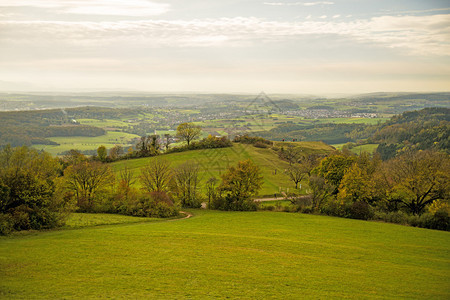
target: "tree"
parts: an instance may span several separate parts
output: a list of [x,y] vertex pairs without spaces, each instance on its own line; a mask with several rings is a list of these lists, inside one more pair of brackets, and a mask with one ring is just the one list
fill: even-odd
[[105,146],[102,145],[98,147],[97,151],[97,155],[100,161],[104,162],[106,159],[107,155],[107,151]]
[[251,210],[256,208],[251,198],[253,196],[257,194],[263,183],[263,178],[258,167],[250,160],[238,162],[237,166],[231,166],[222,176],[222,181],[218,188],[219,195],[217,203],[214,204],[215,208],[223,210]]
[[298,184],[306,177],[308,172],[307,171],[302,165],[298,164],[291,164],[286,171],[286,173],[289,177],[294,183],[295,185],[295,189],[299,188],[298,187]]
[[371,177],[366,170],[359,167],[357,163],[354,163],[352,167],[347,171],[340,182],[339,191],[337,195],[338,199],[349,203],[353,203],[359,201],[370,203],[372,202],[375,193],[375,189],[374,182]]
[[322,160],[316,170],[318,175],[323,177],[329,184],[335,186],[334,194],[337,194],[340,183],[342,179],[347,171],[353,164],[356,160],[356,157],[352,156],[349,156],[341,154],[337,154],[328,157]]
[[83,161],[86,161],[88,158],[78,150],[72,149],[68,151],[67,152],[63,157],[62,160],[65,166],[78,164],[79,163]]
[[301,156],[301,151],[298,147],[292,146],[288,146],[285,150],[282,146],[279,152],[279,157],[289,162],[290,165],[297,162]]
[[149,136],[142,136],[136,146],[137,151],[139,156],[142,157],[154,156],[159,154],[160,152],[159,136],[157,135],[151,135]]
[[217,181],[218,181],[216,177],[211,177],[207,180],[206,185],[206,189],[208,200],[208,207],[209,209],[211,205],[211,201],[216,195],[216,185]]
[[181,139],[187,142],[187,145],[189,145],[191,141],[199,137],[201,133],[201,127],[196,125],[192,123],[181,123],[177,128],[177,136]]
[[311,154],[303,156],[299,159],[299,163],[307,174],[309,178],[310,175],[311,177],[311,172],[312,172],[314,168],[318,166],[320,159],[324,157],[324,155],[316,154]]
[[4,228],[19,230],[49,228],[60,225],[63,219],[65,210],[69,208],[66,202],[60,202],[58,196],[55,192],[55,181],[61,170],[61,167],[57,159],[45,152],[38,152],[37,150],[26,147],[13,148],[6,146],[0,152],[0,218],[4,215],[8,216],[2,219],[9,224],[6,227],[0,226],[0,234],[9,233]]
[[119,145],[115,145],[114,147],[110,149],[109,154],[110,159],[114,161],[115,160],[119,158],[124,152],[123,147]]
[[199,185],[200,181],[199,176],[200,168],[198,164],[191,162],[186,162],[177,168],[174,173],[174,177],[177,189],[177,196],[181,203],[182,207],[192,207],[197,208],[201,206],[199,191]]
[[166,152],[169,148],[171,141],[171,135],[169,134],[164,134],[165,139],[164,142],[165,150]]
[[145,167],[141,169],[141,174],[140,178],[143,185],[143,188],[149,192],[164,192],[168,191],[170,182],[172,178],[172,170],[168,161],[163,159],[154,159],[149,162]]
[[418,215],[422,213],[427,205],[431,204],[436,200],[441,200],[448,201],[450,197],[450,172],[450,159],[448,154],[431,151],[419,151],[415,152],[407,152],[387,162],[389,172],[385,177],[388,182],[387,186],[392,186],[388,194],[399,202],[412,213]]
[[69,166],[64,172],[64,176],[66,184],[66,188],[74,193],[79,208],[84,211],[89,211],[93,209],[94,203],[94,199],[98,196],[100,192],[107,188],[112,186],[115,178],[113,173],[109,165],[96,162],[83,161],[75,165]]
[[318,211],[322,208],[323,205],[332,194],[335,189],[335,187],[326,181],[323,177],[312,175],[309,179],[309,186],[311,190],[311,202],[313,210]]
[[345,173],[339,185],[338,199],[348,203],[363,202],[371,204],[377,200],[376,183],[374,173],[378,170],[381,163],[381,158],[379,154],[375,154],[373,158],[367,153],[365,152],[358,156],[355,162]]
[[131,187],[135,182],[134,174],[132,170],[126,165],[125,165],[123,169],[119,172],[120,180],[121,183],[122,181],[124,185],[128,187]]

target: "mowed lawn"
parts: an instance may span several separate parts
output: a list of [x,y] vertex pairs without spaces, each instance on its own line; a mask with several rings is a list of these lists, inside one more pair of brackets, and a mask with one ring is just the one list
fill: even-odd
[[365,298],[450,299],[450,233],[389,224],[328,217],[288,213],[260,212],[224,212],[193,210],[194,218],[172,221],[128,223],[115,225],[106,225],[12,236],[0,238],[0,298],[47,299],[74,299],[110,298],[159,299],[236,298],[242,299]]

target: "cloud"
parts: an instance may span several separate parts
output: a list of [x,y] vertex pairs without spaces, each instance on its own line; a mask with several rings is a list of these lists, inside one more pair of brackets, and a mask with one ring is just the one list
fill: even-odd
[[263,4],[267,5],[276,6],[307,6],[326,5],[333,5],[334,3],[335,2],[325,1],[319,1],[317,2],[264,2]]
[[170,8],[169,4],[159,3],[142,0],[129,0],[125,1],[117,0],[25,0],[15,1],[11,0],[0,3],[0,7],[32,7],[36,8],[57,10],[60,13],[72,14],[95,15],[131,16],[147,16],[160,15],[168,12]]
[[183,20],[150,20],[107,22],[10,21],[0,22],[1,33],[0,38],[0,44],[21,47],[30,43],[37,46],[41,43],[49,44],[68,45],[75,47],[88,47],[92,48],[106,46],[134,47],[155,48],[170,47],[174,48],[187,47],[241,47],[258,46],[262,43],[279,42],[294,42],[304,36],[313,36],[322,37],[332,42],[331,36],[343,37],[378,47],[397,49],[404,54],[450,56],[450,20],[447,15],[434,15],[432,16],[383,16],[365,20],[338,21],[338,19],[323,19],[319,21],[308,20],[293,22],[270,21],[256,18],[227,18]]

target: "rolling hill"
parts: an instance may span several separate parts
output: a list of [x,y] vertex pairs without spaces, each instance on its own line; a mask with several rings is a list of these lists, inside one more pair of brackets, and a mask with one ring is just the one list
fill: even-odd
[[[230,166],[237,164],[238,161],[249,159],[253,161],[259,166],[264,177],[264,183],[260,195],[272,195],[288,188],[293,189],[294,185],[283,171],[288,167],[288,163],[280,159],[274,150],[267,148],[259,148],[246,144],[234,144],[232,148],[209,149],[195,150],[184,152],[167,154],[157,157],[170,161],[173,167],[175,167],[187,161],[192,161],[198,163],[201,168],[202,183],[213,176],[217,178]],[[139,170],[147,164],[151,164],[152,160],[158,159],[155,157],[137,159],[120,161],[112,164],[114,169],[117,173],[126,166],[133,171],[135,176],[139,176]],[[332,147],[319,142],[311,142],[307,143],[297,143],[295,144],[307,153],[333,151]]]

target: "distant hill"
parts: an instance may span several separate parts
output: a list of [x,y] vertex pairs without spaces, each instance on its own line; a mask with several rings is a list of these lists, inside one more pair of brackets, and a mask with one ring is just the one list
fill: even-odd
[[385,123],[368,129],[374,131],[373,135],[368,139],[370,143],[375,143],[380,144],[378,151],[385,159],[392,157],[402,148],[408,148],[416,150],[435,149],[445,151],[450,154],[450,108],[426,108],[419,111],[406,112],[393,118]]

